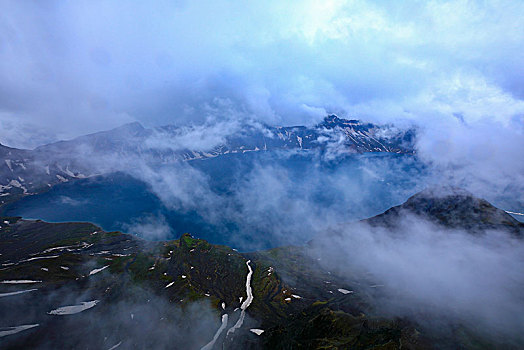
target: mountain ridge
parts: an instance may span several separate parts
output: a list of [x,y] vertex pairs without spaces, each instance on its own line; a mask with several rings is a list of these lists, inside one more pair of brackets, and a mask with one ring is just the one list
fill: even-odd
[[414,153],[415,130],[411,129],[400,131],[391,126],[380,126],[355,120],[342,119],[330,114],[320,123],[312,127],[301,126],[277,127],[246,122],[234,130],[214,130],[210,127],[200,127],[182,128],[170,125],[149,129],[145,128],[138,122],[129,123],[113,129],[85,135],[72,139],[40,146],[32,150],[24,150],[0,146],[0,206],[25,194],[41,192],[59,183],[118,170],[129,163],[142,162],[154,166],[199,159],[206,159],[233,153],[257,152],[282,150],[311,151],[322,153],[327,159],[354,153],[375,152],[406,153]]
[[460,188],[445,186],[433,186],[413,195],[400,205],[390,208],[383,213],[362,221],[372,226],[381,226],[391,228],[397,228],[400,221],[409,215],[413,215],[445,227],[463,229],[475,234],[490,229],[510,232],[514,237],[523,238],[524,224],[520,222],[504,211],[494,206],[486,200],[478,198],[468,191]]
[[[89,223],[65,223],[55,224],[2,216],[0,231],[0,281],[30,283],[37,288],[28,291],[28,296],[8,296],[21,302],[10,304],[8,298],[0,299],[2,314],[13,324],[39,324],[33,328],[8,337],[8,348],[41,345],[53,339],[53,346],[67,347],[90,344],[97,348],[104,346],[103,340],[107,338],[114,344],[122,341],[126,347],[169,348],[169,341],[166,345],[153,329],[142,334],[144,312],[155,314],[159,304],[167,314],[145,319],[156,327],[174,329],[184,325],[188,319],[164,318],[178,308],[188,308],[202,302],[214,311],[216,324],[224,313],[233,319],[225,324],[231,327],[239,315],[238,309],[246,296],[246,275],[249,280],[248,268],[254,270],[250,282],[254,299],[247,309],[246,324],[230,335],[221,334],[216,341],[227,348],[258,349],[284,349],[294,347],[306,348],[399,349],[463,348],[467,349],[518,348],[510,340],[492,343],[487,334],[477,334],[461,325],[454,325],[455,332],[442,334],[407,317],[394,317],[373,308],[373,295],[381,292],[372,278],[363,277],[358,280],[349,280],[327,270],[309,253],[307,247],[293,246],[243,253],[184,234],[176,241],[146,242],[135,236],[118,232],[106,232]],[[96,300],[92,308],[66,320],[63,316],[46,316],[46,312],[64,304],[88,300]],[[212,339],[214,328],[195,335],[190,331],[193,323],[189,323],[179,346],[198,349]],[[14,293],[21,288],[0,283],[1,293]],[[111,323],[90,322],[91,318],[110,319]],[[248,331],[252,327],[262,330],[260,336]],[[19,312],[29,307],[33,312]],[[69,337],[55,337],[66,332]],[[151,300],[153,309],[145,307]],[[18,313],[10,313],[15,307]]]

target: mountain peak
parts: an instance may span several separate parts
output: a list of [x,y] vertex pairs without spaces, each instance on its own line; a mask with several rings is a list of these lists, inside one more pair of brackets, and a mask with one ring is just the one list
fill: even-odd
[[[96,133],[90,135],[97,135],[95,136],[105,135],[109,135],[121,137],[133,137],[143,135],[147,130],[138,122],[131,122],[109,130]],[[90,136],[89,134],[85,136]]]
[[333,114],[325,117],[323,121],[325,123],[338,123],[342,121],[337,115]]
[[362,125],[362,123],[358,120],[353,120],[355,119],[350,120],[341,118],[334,114],[330,115],[326,116],[323,120],[319,125],[319,126],[327,128],[342,127],[353,127]]
[[118,127],[112,130],[122,130],[134,132],[139,132],[145,130],[145,129],[139,122],[135,121],[136,122],[131,122]]
[[466,229],[472,232],[477,232],[489,229],[500,229],[512,232],[516,236],[521,237],[524,226],[515,219],[501,209],[497,208],[485,200],[474,196],[473,194],[463,189],[449,186],[435,187],[428,188],[412,196],[404,203],[388,210],[382,214],[366,220],[365,221],[373,225],[386,226],[395,226],[399,224],[400,220],[408,214],[413,214],[427,219],[438,224],[451,228]]

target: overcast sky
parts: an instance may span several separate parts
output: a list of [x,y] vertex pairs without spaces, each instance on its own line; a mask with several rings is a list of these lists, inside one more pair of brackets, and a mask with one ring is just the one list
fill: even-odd
[[488,120],[504,128],[522,129],[524,110],[524,1],[508,0],[464,1],[242,1],[230,0],[198,1],[42,1],[0,0],[0,142],[13,146],[32,147],[46,142],[110,128],[134,120],[148,126],[202,121],[209,114],[223,119],[236,115],[248,116],[273,124],[312,124],[329,112],[377,122],[411,120],[422,125],[449,125],[456,120],[471,125]]

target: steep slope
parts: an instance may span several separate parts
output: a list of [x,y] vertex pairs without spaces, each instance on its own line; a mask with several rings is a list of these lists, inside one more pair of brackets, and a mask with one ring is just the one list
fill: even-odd
[[[53,154],[56,159],[66,159],[73,154],[80,154],[80,152],[92,152],[98,155],[107,155],[129,157],[141,157],[148,161],[162,163],[176,161],[211,157],[229,153],[240,153],[253,151],[287,149],[324,149],[338,145],[347,152],[383,152],[406,153],[413,152],[414,130],[400,131],[389,125],[380,126],[355,120],[345,120],[332,115],[327,117],[319,124],[312,127],[299,126],[285,127],[277,127],[255,123],[244,122],[236,132],[221,131],[223,142],[216,142],[208,146],[201,145],[196,149],[186,149],[178,143],[177,139],[187,133],[191,133],[191,129],[184,129],[170,125],[147,130],[138,123],[127,124],[115,129],[79,137],[69,141],[63,141],[39,147],[35,151],[40,157]],[[204,130],[203,132],[217,132]]]
[[[361,328],[371,320],[363,315],[354,296],[332,295],[320,280],[330,278],[335,286],[343,284],[313,264],[299,273],[312,276],[308,284],[284,282],[279,273],[288,276],[296,275],[295,265],[278,264],[279,257],[277,252],[241,254],[227,247],[213,245],[186,234],[176,241],[154,243],[141,241],[132,236],[115,232],[104,232],[95,226],[87,223],[52,224],[39,221],[29,221],[4,216],[0,236],[1,263],[0,282],[1,327],[20,331],[1,340],[6,348],[53,345],[61,348],[78,347],[110,347],[105,341],[108,337],[113,343],[122,342],[128,347],[152,346],[167,349],[168,339],[161,340],[147,334],[131,334],[130,329],[141,326],[140,320],[123,328],[111,314],[126,314],[133,319],[147,319],[158,327],[186,330],[189,315],[180,318],[152,320],[143,312],[154,312],[144,307],[152,300],[167,307],[165,317],[184,309],[197,307],[212,315],[215,308],[217,321],[220,313],[230,315],[228,329],[234,326],[240,314],[239,308],[246,299],[246,275],[250,280],[253,299],[246,309],[249,316],[234,333],[220,336],[218,344],[223,344],[228,348],[286,348],[286,339],[292,340],[295,335],[288,335],[277,341],[275,337],[290,320],[303,314],[323,317],[317,323],[325,325],[315,331],[320,335],[338,337],[327,325],[331,322],[329,315],[352,319],[351,325],[339,324],[345,340],[366,349],[369,344],[399,344],[400,338],[407,332],[415,336],[412,330],[395,321],[381,320],[380,331],[371,326],[369,333]],[[186,348],[200,348],[212,338],[212,327],[193,339],[175,338],[176,342]],[[258,336],[248,331],[250,327],[263,328],[268,336]],[[297,250],[287,255],[288,259],[308,259]],[[104,317],[118,324],[90,323],[92,319],[104,320]],[[22,325],[33,325],[28,329],[16,328]],[[253,276],[249,276],[247,266],[253,269]],[[318,288],[309,288],[316,283]]]
[[[459,325],[454,325],[454,332],[441,335],[438,330],[421,326],[407,318],[392,317],[375,306],[374,301],[381,292],[372,276],[340,276],[326,269],[310,246],[277,248],[266,251],[240,253],[228,247],[215,245],[185,233],[179,240],[160,242],[145,242],[131,235],[114,232],[105,232],[90,223],[72,223],[56,224],[5,217],[0,219],[0,311],[5,337],[0,338],[6,348],[46,346],[65,348],[81,347],[108,348],[119,343],[126,347],[171,348],[174,342],[181,348],[198,349],[215,340],[208,348],[254,349],[325,348],[356,349],[501,348],[512,349],[515,345],[490,342],[489,335],[480,336]],[[420,207],[419,214],[438,217],[443,210],[453,213],[449,208],[458,207],[453,225],[466,228],[481,215],[466,208],[463,201],[485,205],[466,194],[435,198],[435,206]],[[403,204],[407,208],[418,209],[414,203],[424,204],[431,198],[428,192],[421,192]],[[498,217],[489,215],[484,225],[505,224],[505,219],[493,222]],[[368,220],[383,224],[383,215]],[[60,316],[78,310],[78,314]],[[494,211],[488,206],[487,214]]]
[[[219,309],[222,302],[226,303],[228,312],[239,305],[239,297],[245,296],[245,258],[229,248],[211,245],[207,242],[194,239],[187,235],[176,241],[153,243],[144,242],[130,235],[104,232],[97,227],[86,223],[52,224],[36,221],[28,221],[17,218],[2,218],[3,223],[0,232],[0,246],[2,267],[0,274],[0,296],[2,328],[24,324],[39,325],[18,335],[10,336],[7,348],[18,348],[26,346],[45,346],[52,343],[55,348],[85,347],[108,348],[122,340],[127,347],[146,347],[165,348],[172,340],[162,333],[162,339],[155,339],[155,334],[144,335],[140,333],[144,320],[162,329],[171,328],[190,335],[192,323],[185,324],[185,316],[177,318],[172,315],[183,313],[184,307],[195,307],[208,314],[205,320],[212,327],[212,307]],[[78,305],[92,301],[97,301],[92,308],[68,317],[53,316],[52,310],[58,310],[65,305]],[[212,334],[212,329],[208,329],[200,338],[195,334],[193,339],[176,339],[180,347],[200,348]],[[127,320],[117,319],[115,323],[91,324],[92,319],[113,319],[112,313],[125,314]],[[12,291],[29,290],[28,294],[8,295]],[[158,319],[149,318],[156,312],[160,313]],[[104,342],[106,338],[114,339],[113,344]],[[68,334],[63,337],[56,334]],[[156,310],[161,305],[163,310]]]
[[68,181],[74,178],[80,178],[85,177],[82,173],[70,170],[69,164],[62,167],[61,162],[50,161],[48,156],[43,156],[34,151],[15,149],[0,145],[0,206],[18,199],[25,195],[37,192],[41,192],[58,183]]
[[399,131],[391,126],[379,126],[354,120],[346,120],[330,115],[321,123],[312,127],[275,127],[257,124],[244,123],[237,132],[230,133],[223,131],[225,135],[216,135],[220,140],[206,147],[202,146],[197,147],[198,140],[194,140],[196,149],[189,149],[187,145],[183,147],[178,140],[187,136],[188,130],[173,126],[167,126],[151,129],[146,129],[138,123],[132,123],[110,130],[83,136],[67,141],[62,141],[39,147],[34,150],[19,150],[0,145],[0,205],[16,200],[22,195],[41,192],[58,183],[78,178],[133,168],[140,163],[156,166],[182,161],[215,157],[231,153],[238,153],[285,150],[312,150],[320,152],[329,158],[340,154],[374,152],[413,153],[414,130]]
[[412,196],[404,203],[389,209],[384,213],[363,221],[373,226],[379,226],[396,227],[402,219],[409,215],[415,215],[446,227],[464,229],[475,234],[489,229],[507,231],[518,237],[523,237],[524,224],[520,222],[504,211],[495,207],[485,200],[476,197],[472,194],[462,189],[445,187],[427,189]]

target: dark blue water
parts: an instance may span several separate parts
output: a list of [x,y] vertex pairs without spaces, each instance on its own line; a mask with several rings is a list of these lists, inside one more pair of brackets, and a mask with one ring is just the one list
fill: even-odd
[[[5,214],[14,215],[54,222],[73,221],[88,221],[100,225],[103,229],[128,231],[145,221],[161,221],[164,228],[168,227],[168,234],[163,236],[148,235],[147,230],[143,235],[147,239],[168,238],[177,238],[186,231],[217,244],[225,244],[244,250],[267,248],[287,244],[294,244],[308,241],[323,226],[330,223],[353,221],[375,215],[399,204],[425,186],[425,169],[413,156],[390,154],[370,154],[349,156],[335,161],[323,161],[315,154],[250,153],[189,162],[188,166],[198,171],[206,181],[205,185],[212,195],[213,201],[206,201],[206,195],[190,205],[183,200],[174,205],[166,200],[164,190],[123,172],[73,181],[55,186],[45,193],[25,198],[5,208]],[[172,176],[185,176],[178,167],[173,167]],[[146,228],[153,232],[156,228]]]

